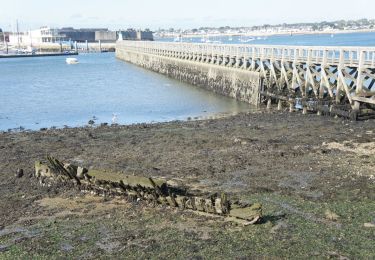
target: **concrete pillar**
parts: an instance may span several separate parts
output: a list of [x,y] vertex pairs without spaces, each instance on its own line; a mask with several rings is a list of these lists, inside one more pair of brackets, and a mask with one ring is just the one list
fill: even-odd
[[218,55],[216,61],[216,65],[221,65],[222,60],[222,56]]
[[86,42],[86,52],[89,52],[88,41],[87,39]]
[[78,52],[78,45],[76,40],[75,43],[75,52]]
[[242,64],[242,59],[244,58],[241,58],[237,57],[236,62],[236,66],[234,67],[239,68],[240,68]]
[[102,52],[101,40],[99,40],[99,52]]
[[278,101],[278,105],[277,110],[280,111],[282,110],[282,100],[279,99]]
[[356,101],[354,101],[354,105],[351,113],[351,120],[352,120],[356,121],[358,118],[358,116],[360,112],[360,102]]
[[223,59],[221,64],[222,66],[226,66],[226,65],[228,62],[229,57],[223,56]]
[[229,67],[233,67],[235,63],[235,57],[230,57],[228,58],[228,62],[227,66]]
[[303,106],[302,114],[305,114],[303,115],[307,114],[307,107],[305,106]]

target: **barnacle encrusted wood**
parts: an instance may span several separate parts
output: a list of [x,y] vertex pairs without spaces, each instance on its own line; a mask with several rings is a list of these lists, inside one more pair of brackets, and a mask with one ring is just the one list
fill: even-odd
[[238,202],[232,204],[224,192],[220,196],[216,194],[208,197],[197,196],[193,194],[188,194],[184,193],[177,187],[169,187],[166,180],[159,178],[150,178],[138,176],[130,176],[122,173],[103,170],[88,170],[82,167],[66,163],[64,164],[52,157],[47,157],[48,163],[43,163],[39,161],[35,162],[35,177],[37,177],[42,185],[52,185],[59,182],[72,182],[79,187],[82,192],[88,192],[100,195],[122,196],[132,200],[143,200],[153,204],[159,204],[205,214],[210,215],[223,216],[228,220],[247,225],[256,223],[262,217],[262,205],[258,203],[249,205]]

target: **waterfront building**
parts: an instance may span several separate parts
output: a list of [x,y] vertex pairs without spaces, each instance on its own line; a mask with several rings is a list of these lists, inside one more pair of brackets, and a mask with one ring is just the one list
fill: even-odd
[[60,36],[64,38],[64,40],[68,41],[79,42],[97,42],[96,35],[98,32],[98,35],[106,33],[110,31],[106,28],[85,28],[75,29],[72,27],[67,27],[59,29],[59,32]]
[[124,40],[153,40],[153,33],[149,30],[144,31],[131,29],[115,31],[111,31],[106,28],[87,28],[75,29],[71,27],[67,27],[65,28],[61,28],[59,31],[60,36],[66,41],[81,42],[99,42],[97,41],[106,42],[116,42],[119,37],[120,32]]
[[60,42],[62,39],[61,35],[59,35],[58,30],[53,28],[47,27],[41,27],[41,28],[34,30],[30,30],[26,32],[12,32],[8,34],[8,40],[9,44],[16,45],[30,45],[37,44],[35,45],[46,43],[53,43]]
[[0,43],[5,42],[5,38],[4,37],[5,35],[2,29],[0,27]]

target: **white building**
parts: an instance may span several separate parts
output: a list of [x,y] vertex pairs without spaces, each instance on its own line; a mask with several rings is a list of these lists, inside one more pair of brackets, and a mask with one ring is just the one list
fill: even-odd
[[57,28],[55,29],[47,27],[41,27],[40,29],[27,31],[28,32],[13,33],[9,35],[9,44],[16,45],[37,45],[45,43],[51,43],[60,42],[60,40],[64,37],[60,35],[59,36]]

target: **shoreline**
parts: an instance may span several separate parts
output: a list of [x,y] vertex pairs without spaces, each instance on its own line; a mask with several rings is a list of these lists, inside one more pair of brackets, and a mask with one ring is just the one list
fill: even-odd
[[[213,37],[220,37],[239,36],[257,37],[280,36],[285,36],[290,35],[291,32],[293,36],[294,35],[314,35],[337,34],[347,34],[362,33],[366,33],[375,32],[375,29],[364,29],[362,30],[339,30],[317,31],[301,31],[293,32],[295,31],[281,32],[265,32],[243,33],[234,33],[212,34],[182,34],[183,39],[184,38],[190,38]],[[177,37],[180,34],[172,34],[170,35],[163,36],[161,37],[157,37],[156,39],[160,38],[160,39]]]
[[95,123],[91,125],[89,123],[81,125],[73,126],[68,125],[58,126],[41,127],[38,129],[32,129],[21,126],[15,128],[11,128],[0,130],[0,134],[5,133],[22,133],[41,132],[50,130],[73,129],[83,129],[88,128],[93,129],[103,127],[129,127],[141,125],[153,125],[173,123],[179,123],[199,121],[214,120],[236,116],[240,114],[245,114],[260,113],[266,109],[264,108],[251,108],[248,110],[236,112],[222,112],[214,113],[209,115],[195,116],[190,116],[183,119],[174,119],[167,121],[157,121],[143,122],[124,124],[115,123],[101,122]]

